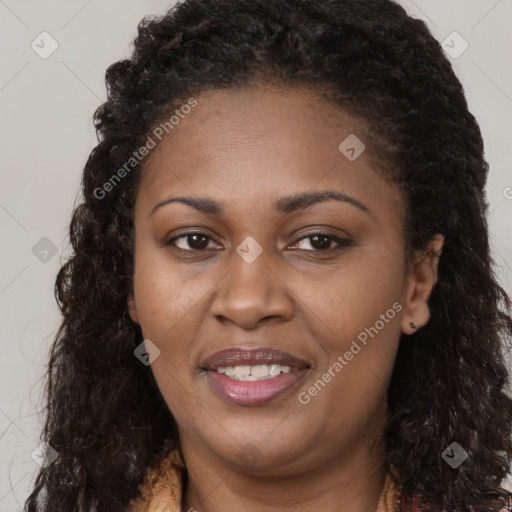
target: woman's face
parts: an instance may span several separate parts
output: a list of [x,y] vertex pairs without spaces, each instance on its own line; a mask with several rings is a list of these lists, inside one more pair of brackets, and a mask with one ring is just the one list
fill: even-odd
[[[164,399],[178,423],[183,454],[218,458],[230,465],[265,469],[267,473],[291,473],[318,466],[340,456],[357,467],[367,455],[369,445],[383,433],[386,405],[386,394],[401,332],[411,333],[410,321],[422,325],[428,321],[427,297],[436,276],[415,265],[406,273],[404,238],[404,206],[398,191],[379,175],[363,146],[365,139],[361,124],[308,91],[253,88],[241,92],[213,91],[197,96],[197,105],[177,123],[150,154],[135,206],[135,259],[134,296],[128,301],[132,319],[140,324],[144,336],[161,350],[151,367]],[[233,352],[215,362],[211,356],[228,349],[263,349],[253,353]],[[279,359],[270,349],[294,356],[291,360]],[[170,198],[190,198],[185,201],[168,202]]]

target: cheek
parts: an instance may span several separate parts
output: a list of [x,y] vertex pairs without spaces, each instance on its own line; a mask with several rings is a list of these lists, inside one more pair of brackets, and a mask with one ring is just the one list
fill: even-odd
[[[339,270],[314,283],[304,295],[306,307],[316,327],[315,338],[324,355],[313,380],[302,389],[301,402],[312,416],[321,417],[325,409],[332,412],[332,421],[326,422],[325,431],[334,439],[343,436],[338,426],[342,424],[354,435],[366,429],[381,411],[381,406],[385,401],[386,390],[393,368],[401,332],[400,322],[402,279],[402,270],[399,257],[392,261],[381,254],[380,258],[366,257],[356,258]],[[347,410],[352,412],[348,417]]]
[[172,268],[167,261],[158,254],[153,254],[148,251],[141,250],[137,253],[134,280],[134,292],[140,324],[144,335],[148,337],[162,338],[166,332],[170,331],[175,326],[179,326],[180,320],[197,305],[203,292],[202,286],[193,285],[182,277],[177,270]]
[[343,338],[356,336],[361,330],[372,325],[396,302],[401,302],[403,287],[403,265],[399,255],[394,252],[361,251],[358,255],[346,260],[335,269],[322,275],[316,276],[314,280],[304,279],[301,284],[300,297],[314,317],[318,318],[318,326],[324,326],[328,333],[337,334]]
[[152,363],[151,370],[161,394],[168,408],[176,421],[190,432],[193,432],[197,427],[198,420],[204,412],[206,404],[199,399],[190,379],[186,368],[178,353],[172,354],[175,351],[164,350],[159,358]]
[[184,276],[183,268],[173,264],[164,250],[155,250],[140,243],[136,257],[134,281],[134,293],[140,325],[144,339],[149,339],[159,347],[160,353],[159,357],[151,366],[156,378],[161,377],[166,386],[176,387],[180,383],[173,380],[172,375],[167,375],[167,369],[174,375],[180,375],[181,380],[192,378],[196,362],[194,358],[194,341],[199,337],[198,332],[203,324],[208,307],[207,299],[219,276],[211,272],[202,274],[194,279],[191,275]]
[[197,407],[183,407],[184,403],[193,405],[194,399],[190,389],[192,375],[191,368],[193,340],[195,338],[202,314],[200,310],[200,301],[205,292],[200,284],[187,282],[176,272],[154,255],[139,254],[136,263],[134,285],[134,291],[140,325],[144,339],[150,339],[160,350],[159,356],[153,361],[150,367],[164,400],[178,421],[186,422],[188,417],[194,417]]

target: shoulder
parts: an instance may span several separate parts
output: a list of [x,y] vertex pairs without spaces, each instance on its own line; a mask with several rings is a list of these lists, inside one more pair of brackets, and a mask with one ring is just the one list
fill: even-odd
[[[488,491],[482,494],[481,498],[473,499],[466,507],[464,512],[512,512],[512,493],[503,488],[499,488],[492,491]],[[401,512],[448,512],[453,509],[447,507],[443,507],[423,500],[418,495],[411,498],[404,495],[400,498]]]
[[169,440],[165,443],[161,454],[152,466],[147,469],[143,482],[139,485],[138,494],[129,504],[127,512],[134,512],[161,511],[172,512],[179,511],[181,502],[185,469],[183,458],[180,449]]

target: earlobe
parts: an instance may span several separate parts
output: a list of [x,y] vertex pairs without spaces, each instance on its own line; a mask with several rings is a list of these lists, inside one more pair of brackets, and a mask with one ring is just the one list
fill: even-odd
[[135,299],[130,295],[127,302],[128,310],[131,320],[135,323],[139,323],[139,320],[136,306]]
[[444,237],[438,233],[431,240],[426,250],[416,254],[414,265],[408,278],[406,297],[405,312],[402,318],[402,332],[410,335],[429,322],[430,316],[430,309],[428,305],[428,301],[438,278],[438,266],[444,241]]

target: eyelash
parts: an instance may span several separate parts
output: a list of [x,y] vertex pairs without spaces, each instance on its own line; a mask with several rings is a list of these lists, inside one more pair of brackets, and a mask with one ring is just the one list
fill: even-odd
[[[316,249],[311,250],[307,249],[306,252],[319,253],[331,253],[329,252],[340,250],[351,245],[351,240],[341,238],[329,233],[322,231],[316,231],[300,238],[292,245],[295,245],[305,239],[310,239],[317,236],[327,237],[339,245],[336,247],[322,250]],[[172,238],[163,244],[166,246],[172,246],[174,242],[182,238],[187,238],[191,236],[198,235],[213,240],[210,236],[203,232],[195,231],[191,231]],[[199,249],[182,249],[176,246],[176,249],[186,252],[206,252],[208,249],[197,250]]]

